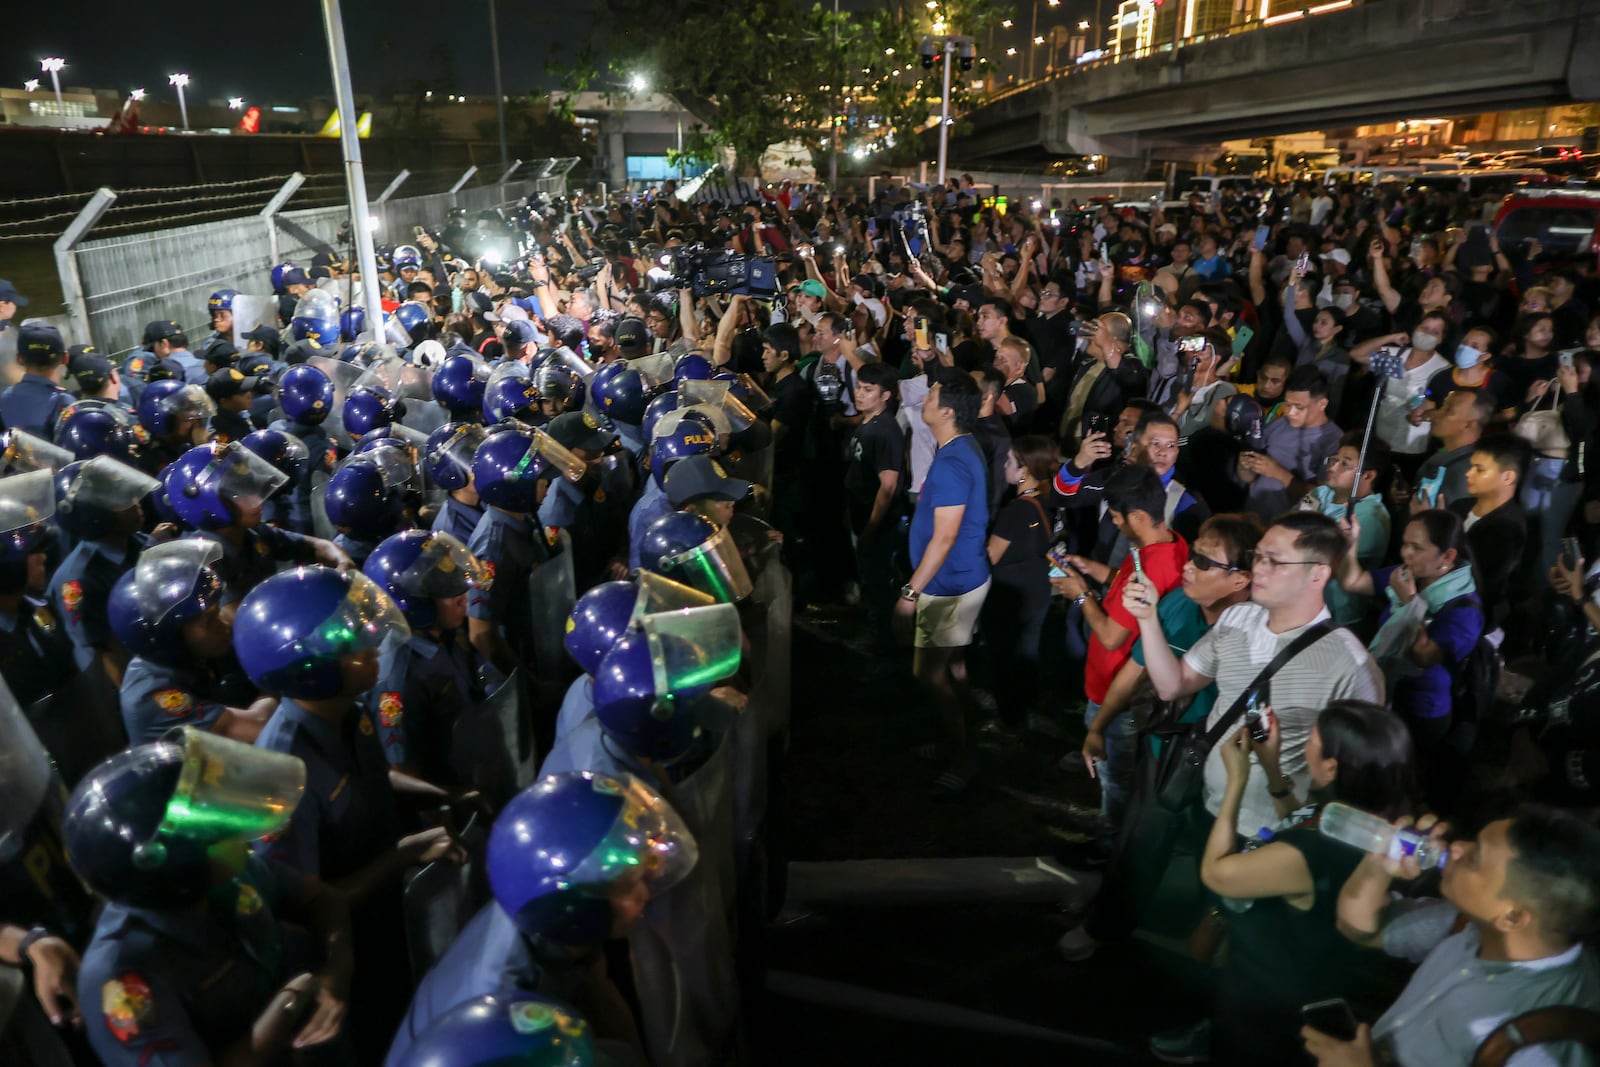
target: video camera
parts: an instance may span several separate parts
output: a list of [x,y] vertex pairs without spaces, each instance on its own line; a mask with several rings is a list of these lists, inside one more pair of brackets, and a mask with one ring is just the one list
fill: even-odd
[[689,287],[696,299],[714,295],[748,295],[764,297],[774,296],[778,291],[776,264],[772,258],[731,254],[707,249],[703,244],[693,244],[665,250],[658,260],[660,266],[647,272],[651,291]]

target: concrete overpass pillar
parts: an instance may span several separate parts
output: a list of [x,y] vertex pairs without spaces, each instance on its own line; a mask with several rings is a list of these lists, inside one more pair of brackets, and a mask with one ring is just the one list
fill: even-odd
[[628,183],[625,138],[625,134],[619,127],[608,130],[606,136],[607,176],[611,188],[620,189]]

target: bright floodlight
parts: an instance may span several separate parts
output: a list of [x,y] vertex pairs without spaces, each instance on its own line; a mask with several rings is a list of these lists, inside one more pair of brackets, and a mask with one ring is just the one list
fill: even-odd
[[1087,31],[1090,27],[1090,22],[1087,20],[1080,20],[1077,25],[1078,30]]
[[635,74],[630,79],[629,83],[631,90],[637,93],[643,93],[648,87],[648,82],[644,75],[640,74]]
[[51,58],[46,58],[41,61],[41,70],[48,73],[56,73],[63,69],[65,65],[65,59],[53,57]]
[[40,79],[30,79],[24,82],[25,91],[31,93],[37,91],[40,85]]
[[174,73],[169,76],[169,84],[181,88],[186,87],[189,82],[189,75],[185,73]]
[[238,110],[244,108],[244,101],[242,97],[230,97],[228,100],[228,107],[233,110]]
[[135,101],[142,101],[146,96],[146,90],[142,88],[136,88],[131,91],[130,98]]

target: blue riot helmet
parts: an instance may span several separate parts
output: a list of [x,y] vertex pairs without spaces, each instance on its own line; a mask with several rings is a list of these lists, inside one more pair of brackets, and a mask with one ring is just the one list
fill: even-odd
[[69,797],[61,827],[71,866],[93,890],[122,905],[168,911],[184,908],[202,899],[212,889],[211,859],[218,846],[241,845],[284,830],[305,789],[305,765],[300,759],[189,727],[178,727],[158,741],[121,751],[88,773]]
[[207,302],[207,310],[210,320],[214,323],[218,312],[223,311],[232,311],[235,298],[240,295],[237,290],[225,288],[211,294]]
[[653,439],[654,431],[662,416],[678,408],[678,397],[676,392],[664,392],[652,398],[646,406],[641,423],[641,429],[647,441]]
[[639,620],[639,629],[623,634],[594,671],[593,697],[596,716],[604,730],[634,756],[663,761],[681,754],[688,748],[701,727],[693,703],[740,667],[741,639],[737,608],[726,603],[646,615]]
[[448,491],[464,489],[471,482],[473,460],[486,435],[484,428],[479,424],[464,422],[453,422],[439,428],[428,439],[424,448],[424,468],[433,484]]
[[421,530],[409,530],[386,538],[366,560],[362,569],[393,601],[413,629],[433,627],[439,618],[435,601],[464,596],[470,588],[488,586],[488,571],[457,538],[447,533]]
[[278,402],[288,420],[305,425],[319,425],[334,411],[335,387],[328,375],[318,367],[307,363],[288,367],[278,382]]
[[406,269],[419,269],[422,262],[422,254],[416,246],[408,244],[403,244],[394,248],[392,255],[392,261],[393,269],[397,272]]
[[491,374],[485,389],[482,414],[491,425],[511,419],[533,422],[542,421],[543,417],[539,407],[540,396],[534,382],[517,363],[507,363],[495,368]]
[[630,627],[647,614],[684,608],[706,606],[716,602],[708,595],[650,572],[640,571],[636,581],[612,581],[599,584],[579,597],[570,615],[564,639],[564,646],[585,674],[596,675],[603,658]]
[[404,412],[399,400],[380,387],[374,386],[358,386],[346,399],[341,410],[343,425],[352,436],[361,437],[377,428],[389,426]]
[[234,526],[253,527],[260,523],[262,505],[277,490],[288,482],[287,476],[257,454],[237,442],[214,442],[192,448],[163,470],[163,481],[171,506],[183,523],[195,529],[216,530]]
[[104,454],[123,460],[132,459],[139,436],[139,429],[133,416],[124,407],[114,402],[90,398],[76,401],[63,410],[55,432],[56,443],[80,460]]
[[574,482],[582,477],[587,465],[542,430],[530,430],[513,423],[491,430],[479,447],[473,461],[473,480],[483,503],[521,514],[532,512],[537,502],[536,486],[541,477],[567,477]]
[[384,345],[371,341],[346,344],[338,349],[337,354],[339,360],[359,368],[365,368],[391,351]]
[[265,460],[288,478],[285,488],[296,481],[303,473],[309,460],[309,450],[304,441],[295,435],[272,429],[255,430],[241,439],[241,445]]
[[713,370],[712,362],[703,354],[698,352],[690,352],[677,359],[674,368],[674,380],[680,383],[685,380],[709,380]]
[[401,612],[377,584],[360,572],[342,572],[326,567],[303,567],[274,575],[253,589],[240,604],[234,622],[234,648],[239,662],[252,683],[265,692],[293,699],[326,699],[363,692],[376,682],[376,656],[371,656],[370,671],[346,672],[343,660],[376,651],[387,638],[409,639],[409,629]]
[[404,515],[407,486],[403,476],[410,467],[389,454],[374,452],[363,455],[351,455],[332,476],[325,489],[324,500],[329,521],[338,531],[361,542],[374,542],[398,528]]
[[186,436],[192,429],[195,422],[209,420],[216,412],[215,403],[207,394],[202,386],[172,379],[149,384],[141,393],[138,404],[139,421],[151,436]]
[[295,341],[312,339],[325,348],[337,344],[340,338],[340,312],[337,299],[327,290],[312,288],[302,295],[296,306],[290,325],[291,335]]
[[403,473],[406,490],[420,492],[422,485],[420,475],[423,454],[428,440],[422,432],[400,424],[394,424],[372,430],[357,441],[351,455],[365,455],[380,451],[393,454],[397,462],[403,461],[408,467]]
[[449,411],[452,420],[472,420],[481,417],[484,405],[484,396],[491,372],[489,366],[475,355],[458,354],[447,355],[434,375],[432,386],[435,399]]
[[103,455],[68,465],[55,475],[56,515],[60,526],[77,540],[94,540],[117,534],[127,535],[137,532],[142,524],[143,514],[140,504],[143,498],[160,485],[158,480],[137,469],[110,457]]
[[622,362],[614,362],[601,367],[589,382],[589,396],[592,406],[613,421],[638,427],[646,417],[647,400],[645,380],[640,373]]
[[696,455],[714,455],[717,449],[717,437],[702,424],[694,419],[676,419],[670,425],[664,420],[657,425],[659,431],[651,441],[649,454],[651,475],[658,487],[664,489],[667,470],[678,460]]
[[[401,330],[405,339],[399,343],[404,347],[429,339],[432,332],[432,318],[427,308],[420,304],[409,301],[400,305],[391,315],[390,322]],[[388,333],[392,339],[395,335],[392,326]]]
[[50,522],[56,507],[52,473],[47,469],[0,478],[0,593],[42,592],[46,578],[44,554],[52,534]]
[[366,329],[366,310],[358,305],[343,310],[340,317],[340,342],[354,342]]
[[24,430],[14,428],[0,431],[0,474],[6,475],[41,470],[58,470],[77,458],[72,452]]
[[270,276],[271,285],[274,293],[280,295],[285,292],[284,274],[296,268],[292,262],[285,262],[276,265],[271,269]]
[[[142,553],[136,565],[117,581],[108,600],[108,621],[113,633],[132,654],[165,666],[178,668],[192,666],[194,660],[226,655],[230,635],[220,613],[207,613],[220,605],[225,587],[212,565],[223,556],[221,544],[207,539],[184,538],[152,546]],[[186,634],[187,625],[203,618],[198,633]]]
[[698,860],[698,845],[679,815],[655,792],[631,774],[615,778],[587,771],[546,776],[516,795],[501,812],[492,829],[487,848],[488,878],[495,900],[522,933],[537,944],[553,948],[584,948],[596,946],[617,932],[611,896],[641,885],[656,897],[683,879]]
[[568,367],[552,362],[547,362],[533,375],[534,386],[542,402],[555,405],[558,414],[574,409],[576,400],[580,405],[583,392],[583,383],[581,377]]
[[722,603],[735,603],[750,594],[753,584],[730,532],[691,512],[675,511],[659,517],[646,531],[640,549],[640,559],[644,568],[709,594]]
[[460,1003],[433,1021],[404,1054],[400,1067],[588,1067],[596,1061],[588,1024],[576,1011],[560,1002],[520,990],[483,995]]

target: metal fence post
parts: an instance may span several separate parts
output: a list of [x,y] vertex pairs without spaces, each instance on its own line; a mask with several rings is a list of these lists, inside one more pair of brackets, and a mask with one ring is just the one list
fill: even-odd
[[477,165],[472,165],[467,169],[452,187],[448,190],[448,194],[452,196],[458,193],[471,178],[477,173],[478,169]]
[[522,167],[524,161],[520,159],[516,159],[510,165],[500,177],[497,183],[499,185],[504,185],[517,170]]
[[305,175],[298,171],[291,174],[284,183],[259,213],[259,217],[263,219],[266,227],[269,246],[269,258],[274,265],[278,262],[279,256],[278,236],[275,216],[305,181]]
[[[65,305],[74,325],[73,334],[83,341],[97,340],[91,336],[86,295],[83,290],[82,277],[73,251],[75,246],[117,199],[118,194],[107,187],[100,187],[54,243],[53,250]],[[109,345],[101,344],[102,349],[109,350]]]
[[385,204],[397,190],[410,176],[410,170],[402,169],[377,198],[375,204]]

